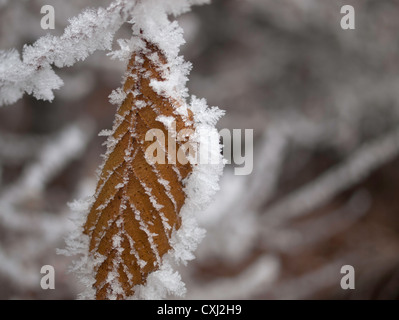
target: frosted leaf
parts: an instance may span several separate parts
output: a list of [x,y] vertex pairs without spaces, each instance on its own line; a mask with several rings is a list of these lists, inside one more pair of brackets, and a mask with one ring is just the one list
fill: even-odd
[[[106,144],[107,148],[101,168],[96,191],[78,229],[84,241],[75,232],[73,241],[68,240],[71,250],[83,254],[82,260],[75,262],[75,269],[82,274],[90,286],[83,296],[90,298],[105,299],[160,299],[169,294],[181,295],[185,294],[185,286],[175,268],[176,263],[186,263],[194,258],[194,252],[206,232],[198,226],[197,216],[204,209],[218,189],[218,181],[223,169],[223,159],[220,151],[219,137],[215,124],[223,113],[215,107],[208,108],[205,100],[193,98],[190,106],[185,100],[188,96],[186,84],[191,65],[179,55],[179,47],[184,43],[183,32],[176,22],[169,21],[170,14],[179,14],[188,10],[195,1],[169,0],[148,0],[136,3],[131,13],[133,35],[131,40],[118,40],[121,49],[111,53],[112,57],[125,60],[130,52],[123,88],[114,90],[110,97],[111,102],[119,103],[112,130],[104,132],[108,136]],[[189,143],[206,146],[204,154],[214,157],[215,161],[211,163],[196,163],[190,158],[185,164],[171,163],[160,165],[149,161],[144,152],[151,142],[144,139],[148,127],[161,127],[166,131],[173,130],[176,121],[176,128],[189,129],[192,133],[178,140],[175,133],[174,138],[178,144]],[[161,148],[170,157],[169,151],[164,144]],[[134,39],[141,39],[135,46]],[[209,144],[209,138],[217,143]]]

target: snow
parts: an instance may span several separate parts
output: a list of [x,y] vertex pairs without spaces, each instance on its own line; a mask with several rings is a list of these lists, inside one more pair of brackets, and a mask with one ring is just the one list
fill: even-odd
[[120,105],[124,100],[126,97],[127,96],[125,91],[120,88],[117,89],[112,91],[112,92],[109,96],[109,100],[111,103],[112,104],[116,105]]
[[153,272],[148,276],[146,285],[142,285],[135,287],[136,291],[132,299],[144,299],[148,300],[163,299],[166,295],[171,294],[175,294],[179,296],[183,296],[186,292],[186,287],[182,281],[179,273],[173,269],[172,264],[168,257],[164,257],[163,260],[164,262],[161,267],[157,271]]
[[111,135],[112,135],[113,131],[112,133],[112,130],[104,129],[100,131],[98,135],[99,136],[103,136],[107,137]]
[[163,205],[159,204],[156,200],[156,199],[152,193],[152,189],[147,186],[146,185],[144,182],[140,181],[141,184],[145,190],[145,192],[149,197],[150,201],[155,209],[159,212],[163,207]]
[[[172,295],[183,296],[186,291],[185,286],[180,276],[177,272],[173,272],[173,265],[181,263],[185,264],[189,261],[195,258],[193,253],[205,235],[205,230],[199,227],[198,222],[198,217],[205,209],[219,188],[218,182],[223,170],[223,160],[220,151],[220,147],[209,151],[215,159],[215,154],[219,155],[219,162],[215,164],[200,163],[193,167],[193,172],[188,178],[185,183],[185,192],[187,196],[185,203],[182,208],[180,214],[182,221],[180,229],[174,232],[170,240],[172,248],[162,259],[162,264],[158,271],[151,273],[144,286],[136,286],[133,298],[140,299],[161,299],[168,295]],[[216,128],[213,126],[223,113],[219,110],[215,108],[208,108],[205,103],[205,99],[197,100],[194,96],[192,100],[191,110],[193,111],[195,133],[204,132],[217,133]],[[208,135],[196,134],[193,140],[200,144],[206,139],[208,139]]]
[[[165,54],[168,61],[174,61],[185,71],[172,74],[168,85],[163,82],[153,82],[158,92],[168,93],[172,84],[181,91],[187,94],[184,84],[187,79],[186,76],[191,66],[178,57],[179,46],[184,43],[181,29],[176,22],[169,22],[168,15],[178,15],[189,10],[192,5],[205,3],[209,1],[199,0],[150,0],[142,3],[135,0],[115,0],[107,8],[87,9],[76,17],[69,20],[70,24],[59,38],[48,34],[40,38],[33,45],[24,45],[21,56],[15,49],[5,51],[0,49],[0,106],[14,103],[20,99],[24,93],[30,94],[38,99],[51,101],[55,98],[53,91],[62,88],[63,80],[52,70],[52,64],[59,68],[72,66],[75,62],[84,60],[96,50],[111,50],[115,34],[126,21],[134,22],[133,29],[136,36],[142,30],[145,38],[158,45]],[[144,43],[136,37],[129,39],[120,39],[116,40],[121,49],[109,52],[111,58],[125,61],[130,57],[130,53],[144,47]],[[120,102],[121,96],[116,93],[110,98],[113,103]],[[147,19],[150,15],[153,19]]]
[[[140,227],[147,234],[152,250],[156,255],[159,268],[148,276],[146,283],[133,288],[134,294],[132,299],[161,299],[169,295],[184,296],[186,289],[179,273],[175,270],[177,264],[184,264],[195,258],[194,252],[205,235],[205,230],[199,227],[198,218],[212,199],[219,187],[218,182],[223,170],[224,163],[219,142],[219,135],[215,127],[216,122],[224,113],[216,107],[208,107],[205,100],[192,96],[190,105],[184,103],[175,107],[175,115],[182,115],[187,125],[193,125],[194,131],[190,138],[192,144],[200,146],[201,157],[212,158],[212,162],[201,162],[194,158],[189,159],[193,169],[191,173],[183,182],[186,200],[179,214],[182,222],[180,229],[173,230],[170,240],[171,248],[164,256],[160,257],[151,232],[141,218],[141,213],[135,208],[131,206]],[[179,55],[179,47],[184,44],[183,31],[175,21],[169,21],[170,14],[175,16],[188,11],[193,4],[202,4],[209,1],[197,0],[147,0],[135,3],[134,8],[130,11],[133,34],[131,39],[118,41],[120,49],[110,53],[111,57],[125,61],[135,50],[147,52],[142,39],[158,47],[166,59],[166,65],[160,65],[159,54],[151,55],[151,59],[163,73],[163,81],[151,80],[150,84],[155,92],[173,101],[189,98],[186,84],[191,65]],[[78,226],[67,242],[67,254],[71,255],[80,254],[80,260],[75,261],[74,268],[87,288],[80,298],[94,299],[95,293],[92,287],[95,275],[92,268],[105,259],[100,256],[91,257],[88,250],[89,240],[87,236],[82,234],[83,226],[90,207],[95,202],[95,196],[70,205],[79,212]],[[104,163],[117,142],[110,134],[111,132],[105,130],[104,135],[108,135],[107,146]],[[112,103],[121,104],[124,97],[121,88],[113,91],[109,98]],[[73,63],[74,59],[84,58],[85,54],[94,50],[94,44],[80,54],[73,56],[72,60],[62,60],[57,62],[63,64]],[[151,188],[143,186],[157,212],[162,209],[151,193]],[[117,293],[121,289],[115,273],[111,272],[112,287]],[[94,12],[85,12],[84,19],[94,24],[99,22],[91,20],[96,16]],[[157,118],[168,127],[174,121],[173,117],[161,117]],[[112,37],[108,32],[101,37],[105,41],[103,48],[108,48]],[[168,181],[160,181],[169,197],[171,196]],[[165,216],[160,214],[165,229],[171,228]],[[188,120],[187,107],[193,112],[194,124]],[[116,118],[112,131],[113,133],[123,120]],[[120,239],[114,238],[114,247],[120,247]],[[81,24],[74,20],[70,23],[78,28]],[[145,261],[138,260],[142,266]],[[145,106],[138,104],[138,108]],[[123,187],[123,183],[116,188]]]
[[177,204],[175,199],[171,192],[171,189],[168,181],[164,179],[160,178],[160,174],[157,169],[153,166],[153,170],[155,173],[158,179],[158,181],[164,188],[166,194],[173,204],[173,205],[176,211],[177,209]]
[[137,100],[135,105],[138,109],[143,108],[147,106],[146,102],[142,100]]
[[21,98],[24,92],[32,94],[35,98],[52,101],[54,96],[52,91],[60,88],[63,84],[63,82],[48,65],[42,66],[39,70],[35,70],[34,66],[27,65],[21,61],[19,53],[13,49],[9,51],[0,51],[0,106],[6,104],[12,104]]
[[128,20],[136,2],[132,0],[116,0],[107,8],[87,9],[76,17],[70,19],[70,24],[59,38],[48,34],[40,38],[33,44],[24,46],[21,57],[16,50],[0,51],[0,106],[14,103],[22,97],[24,93],[32,94],[37,99],[52,101],[54,97],[53,90],[60,89],[63,84],[63,80],[52,70],[52,65],[62,68],[71,66],[78,61],[84,60],[96,50],[111,50],[114,36],[124,22]]

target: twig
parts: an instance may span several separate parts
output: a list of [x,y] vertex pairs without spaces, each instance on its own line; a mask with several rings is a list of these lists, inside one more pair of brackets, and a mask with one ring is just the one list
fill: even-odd
[[332,212],[317,218],[314,218],[308,221],[297,224],[291,228],[268,228],[260,229],[259,234],[263,246],[269,250],[278,251],[276,252],[287,254],[293,253],[297,254],[301,249],[308,248],[327,239],[348,228],[358,221],[362,217],[365,215],[370,204],[370,200],[367,196],[366,191],[362,190],[353,195],[349,201],[342,207]]
[[37,40],[33,45],[24,47],[21,60],[16,51],[0,52],[0,105],[13,103],[20,99],[25,91],[39,99],[52,101],[54,97],[53,90],[61,87],[63,83],[50,66],[54,64],[58,67],[71,66],[78,61],[85,59],[96,50],[111,50],[114,35],[121,25],[129,19],[129,13],[136,3],[136,0],[116,0],[105,9],[100,8],[96,11],[90,10],[85,11],[75,18],[71,19],[71,23],[60,37],[48,35]]
[[396,157],[399,152],[399,129],[398,129],[372,142],[366,144],[353,153],[347,160],[333,168],[303,187],[287,196],[267,210],[261,219],[265,225],[274,225],[283,223],[288,220],[305,214],[325,203],[339,193],[349,188],[355,184],[361,181],[373,171]]
[[196,286],[188,290],[188,299],[248,299],[271,287],[278,277],[280,266],[279,258],[269,255],[263,255],[254,262],[238,275],[230,279],[221,279],[213,282],[207,285]]
[[45,226],[46,223],[52,223],[54,216],[45,217],[40,215],[40,220],[30,214],[15,213],[14,206],[26,199],[41,192],[49,181],[55,176],[71,161],[79,157],[87,145],[93,132],[93,126],[88,121],[83,121],[67,127],[61,132],[57,138],[42,147],[39,153],[40,155],[36,162],[27,167],[23,172],[20,178],[0,196],[0,206],[2,209],[0,212],[0,221],[5,225],[10,228],[24,229],[39,228],[39,225]]

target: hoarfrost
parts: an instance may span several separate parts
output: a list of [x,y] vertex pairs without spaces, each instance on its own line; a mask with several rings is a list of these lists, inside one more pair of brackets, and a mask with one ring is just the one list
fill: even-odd
[[[153,240],[154,235],[149,231],[148,227],[141,218],[141,213],[132,206],[133,211],[141,229],[145,232],[156,256],[159,267],[156,271],[150,273],[145,284],[134,287],[132,299],[161,299],[170,294],[181,296],[185,294],[186,289],[180,275],[175,269],[176,265],[194,259],[194,251],[205,235],[205,231],[198,226],[197,217],[205,208],[219,188],[218,181],[224,166],[219,143],[219,135],[215,127],[216,122],[224,113],[215,107],[209,108],[206,103],[205,99],[198,99],[193,96],[189,107],[192,111],[194,120],[193,127],[195,131],[191,138],[192,142],[198,145],[209,144],[209,137],[218,142],[205,149],[209,157],[217,160],[211,163],[196,163],[193,159],[189,159],[194,168],[191,173],[184,181],[184,191],[186,195],[186,200],[180,212],[182,221],[179,229],[173,231],[170,240],[171,248],[163,257],[159,257],[158,251]],[[151,59],[165,76],[162,81],[151,80],[150,84],[157,93],[169,99],[178,101],[188,97],[186,85],[188,74],[191,68],[191,64],[184,61],[183,57],[179,56],[179,47],[184,43],[183,32],[177,23],[169,20],[170,15],[178,15],[189,10],[192,4],[202,4],[209,1],[197,0],[148,0],[141,2],[135,2],[134,8],[130,11],[133,34],[132,39],[118,41],[121,49],[109,54],[114,58],[124,60],[136,50],[146,50],[140,38],[157,46],[166,59],[167,63],[164,67],[159,64],[159,57],[152,55]],[[88,250],[89,240],[85,234],[82,238],[83,223],[88,212],[87,208],[79,217],[79,227],[67,242],[69,249],[69,254],[73,253],[82,255],[81,259],[75,262],[74,268],[80,275],[83,281],[87,286],[87,290],[81,297],[94,299],[95,293],[92,287],[94,280],[93,268],[105,258],[100,256],[91,257]],[[117,89],[110,96],[111,102],[120,104],[124,97],[121,89]],[[183,106],[175,105],[175,114],[180,114],[187,118],[187,106],[184,101]],[[155,208],[160,211],[162,208],[151,194],[151,188],[145,188]],[[106,144],[109,149],[104,158],[109,157],[109,150],[117,143],[113,137],[109,136]],[[83,205],[73,205],[81,209],[89,207],[95,202],[94,196]],[[167,126],[173,119],[162,117],[157,120],[164,122]],[[162,183],[169,196],[168,183],[164,180]],[[108,48],[109,42],[112,37],[108,35],[104,46]],[[119,283],[115,279],[114,289],[119,292]],[[165,227],[169,227],[165,217],[161,217]],[[87,13],[89,20],[96,15]],[[115,246],[119,243],[115,238]],[[114,131],[118,125],[114,125]]]
[[111,104],[118,105],[120,105],[126,97],[126,93],[122,88],[118,88],[118,89],[112,91],[112,92],[109,96],[109,100]]
[[22,52],[22,59],[16,50],[0,51],[0,106],[14,103],[22,97],[25,92],[38,99],[52,101],[54,97],[53,90],[58,89],[63,85],[63,81],[53,72],[52,65],[59,67],[68,67],[79,61],[84,60],[96,50],[111,50],[114,35],[121,25],[131,17],[130,13],[136,4],[136,1],[122,0],[117,0],[110,4],[108,8],[88,9],[70,20],[70,24],[59,38],[49,34],[40,38],[33,44],[24,46]]

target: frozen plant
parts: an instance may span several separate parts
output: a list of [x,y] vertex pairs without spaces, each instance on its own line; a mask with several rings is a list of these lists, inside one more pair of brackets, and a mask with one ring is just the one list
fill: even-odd
[[147,157],[145,150],[149,143],[144,138],[146,131],[154,127],[168,132],[168,127],[162,119],[171,118],[175,120],[179,129],[192,129],[192,134],[183,141],[198,146],[208,144],[209,132],[217,142],[219,137],[214,126],[223,113],[217,107],[209,108],[205,100],[192,97],[189,104],[186,83],[191,65],[179,55],[179,48],[184,42],[183,31],[175,21],[170,21],[170,17],[188,11],[193,4],[201,4],[207,2],[202,0],[146,0],[117,0],[105,9],[87,10],[71,20],[61,37],[46,35],[29,46],[25,45],[21,56],[14,49],[0,54],[0,105],[15,103],[25,92],[39,99],[52,101],[54,97],[53,90],[61,88],[63,82],[51,67],[63,68],[85,59],[96,50],[111,50],[115,33],[126,21],[132,25],[132,38],[117,40],[121,49],[109,52],[110,58],[123,60],[127,66],[123,87],[112,91],[110,101],[118,106],[112,130],[102,130],[101,135],[109,136],[106,142],[107,150],[98,174],[98,183],[94,196],[84,200],[74,202],[71,207],[78,212],[78,226],[67,240],[67,249],[59,251],[67,255],[83,255],[74,263],[73,270],[79,274],[86,288],[81,298],[112,299],[148,299],[163,298],[167,294],[184,295],[185,287],[180,276],[174,269],[175,263],[185,263],[194,258],[193,252],[204,235],[204,231],[197,224],[197,215],[211,199],[218,188],[218,180],[223,167],[220,145],[216,143],[213,148],[205,148],[209,154],[208,158],[218,160],[212,164],[196,164],[191,156],[187,156],[186,164],[171,164],[159,165],[151,163]]

